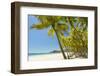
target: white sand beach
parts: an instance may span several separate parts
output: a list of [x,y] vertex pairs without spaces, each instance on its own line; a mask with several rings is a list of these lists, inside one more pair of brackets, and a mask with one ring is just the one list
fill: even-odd
[[[28,59],[30,61],[43,61],[47,60],[45,61],[50,60],[64,60],[62,53],[51,53],[49,54],[36,55],[30,55]],[[81,57],[75,58],[75,55],[74,55],[70,58],[75,59],[83,59],[83,57]],[[65,53],[66,55],[67,57],[67,53]]]
[[40,61],[43,60],[41,61],[46,60],[63,60],[64,59],[62,55],[62,53],[51,53],[53,54],[49,53],[51,54],[38,55],[33,55],[29,56],[29,61]]

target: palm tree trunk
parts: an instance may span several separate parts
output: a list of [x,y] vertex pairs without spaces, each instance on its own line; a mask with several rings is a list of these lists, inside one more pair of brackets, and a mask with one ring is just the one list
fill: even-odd
[[54,30],[57,37],[57,38],[59,45],[60,48],[64,59],[68,59],[67,58],[64,51],[60,41],[59,35],[58,34],[54,27],[52,25],[52,27]]
[[67,55],[67,59],[70,59],[69,53],[67,52],[66,51]]

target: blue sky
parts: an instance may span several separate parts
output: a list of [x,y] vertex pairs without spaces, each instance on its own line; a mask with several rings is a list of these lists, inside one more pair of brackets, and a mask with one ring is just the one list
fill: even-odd
[[29,53],[47,53],[54,50],[59,49],[58,41],[57,40],[56,36],[52,37],[48,36],[48,31],[49,27],[48,29],[38,30],[34,29],[30,29],[30,26],[31,28],[32,24],[35,24],[39,22],[37,18],[34,16],[28,15],[28,30],[29,28],[28,35],[28,47]]

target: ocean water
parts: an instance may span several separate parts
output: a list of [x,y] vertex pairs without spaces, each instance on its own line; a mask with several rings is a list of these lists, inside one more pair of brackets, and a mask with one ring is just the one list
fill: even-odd
[[29,53],[28,56],[32,56],[41,55],[51,54],[49,53]]
[[28,56],[32,56],[43,55],[47,55],[60,53],[61,52],[58,52],[54,53],[29,53]]

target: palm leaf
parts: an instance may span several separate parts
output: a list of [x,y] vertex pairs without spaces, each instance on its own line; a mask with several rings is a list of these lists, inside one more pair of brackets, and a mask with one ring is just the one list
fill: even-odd
[[48,23],[37,23],[39,24],[34,24],[30,27],[33,28],[35,28],[41,30],[49,27],[51,25]]
[[53,37],[55,33],[55,32],[51,27],[48,31],[48,35]]

